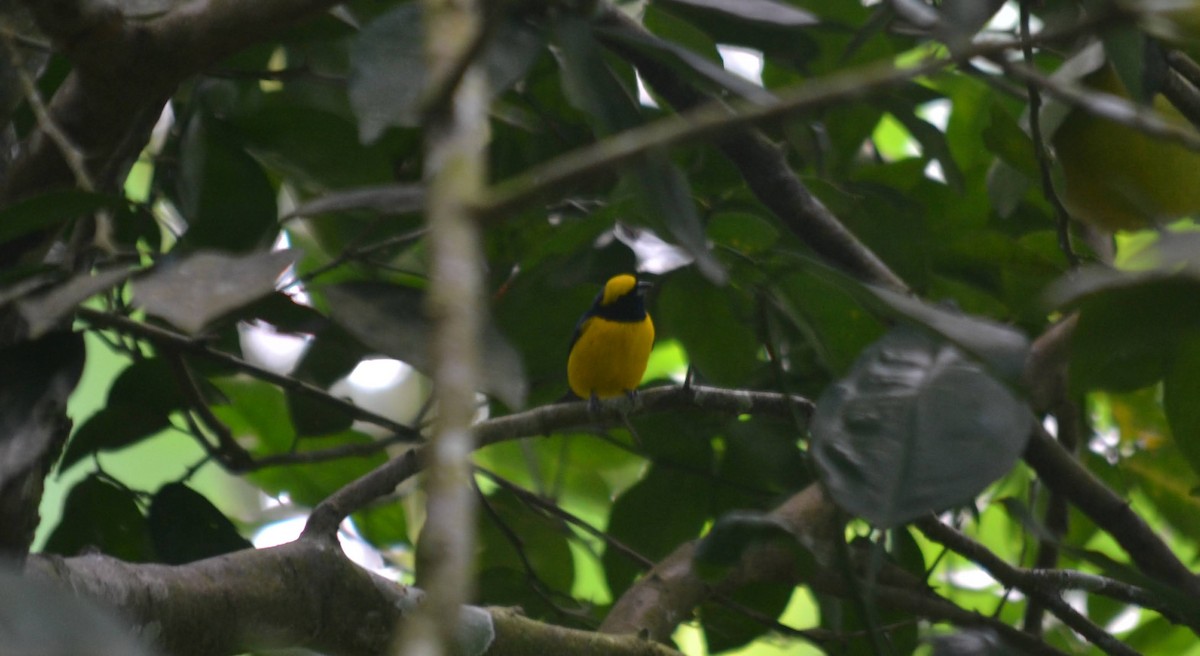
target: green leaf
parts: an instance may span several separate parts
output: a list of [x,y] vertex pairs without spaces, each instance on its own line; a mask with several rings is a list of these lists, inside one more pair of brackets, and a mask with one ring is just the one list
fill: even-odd
[[1004,381],[1014,385],[1019,381],[1023,372],[1029,348],[1028,338],[1018,329],[987,318],[968,315],[880,287],[864,285],[842,273],[803,259],[810,272],[831,282],[847,291],[863,305],[875,311],[881,317],[900,320],[923,327],[949,341],[985,364]]
[[78,428],[69,441],[59,467],[60,471],[64,471],[80,460],[100,451],[116,451],[157,434],[170,426],[170,415],[184,406],[177,382],[166,362],[160,357],[135,362],[121,371],[110,388],[105,405]]
[[344,408],[308,395],[288,390],[286,396],[290,415],[298,436],[303,437],[321,436],[341,432],[350,429],[354,419]]
[[488,595],[484,600],[487,604],[521,605],[535,617],[551,615],[554,611],[530,584],[533,576],[547,593],[569,593],[575,581],[575,567],[568,540],[569,531],[559,522],[529,508],[512,492],[500,489],[481,500],[483,508],[479,514],[479,546],[478,562],[481,580],[508,581],[485,589]]
[[86,550],[93,549],[128,562],[148,562],[153,560],[153,545],[147,524],[131,491],[116,486],[93,474],[76,484],[67,496],[59,524],[50,535],[44,548],[46,552],[75,557]]
[[[738,586],[728,597],[741,608],[735,610],[722,604],[709,603],[701,607],[699,613],[705,636],[706,646],[711,654],[720,653],[741,647],[771,631],[770,626],[758,618],[763,617],[777,619],[787,606],[795,590],[794,586],[785,581],[760,581]],[[757,617],[748,616],[744,609],[750,609],[757,613]]]
[[[415,127],[420,124],[421,104],[427,91],[422,10],[418,3],[406,3],[377,18],[361,31],[351,47],[350,99],[359,123],[359,134],[363,143],[373,142],[390,126]],[[499,93],[520,79],[543,48],[542,37],[528,25],[506,17],[497,19],[503,21],[489,41],[481,58],[493,93]]]
[[240,534],[230,520],[205,497],[182,483],[169,483],[161,487],[151,501],[147,519],[158,562],[178,565],[253,547],[252,543]]
[[926,513],[965,503],[1012,468],[1024,448],[1035,420],[1031,411],[1007,389],[956,348],[904,325],[892,331],[864,352],[848,376],[821,395],[811,427],[812,441],[810,449],[831,495],[840,506],[882,528],[899,526]]
[[697,212],[688,181],[681,169],[661,154],[650,154],[641,161],[634,164],[627,177],[638,196],[638,203],[643,213],[643,219],[652,224],[659,221],[663,222],[674,238],[695,260],[696,267],[712,284],[723,285],[728,282],[728,273],[709,248],[704,226]]
[[[355,282],[323,287],[321,291],[329,301],[331,318],[339,325],[365,345],[384,355],[403,361],[428,374],[432,365],[429,349],[431,325],[425,311],[424,294],[419,290],[409,287],[370,282]],[[496,396],[510,407],[522,407],[528,389],[520,356],[489,322],[482,335],[485,366],[483,383],[485,391]]]
[[717,288],[689,270],[680,270],[666,279],[656,303],[656,317],[664,335],[678,338],[688,353],[689,360],[703,378],[720,385],[734,386],[744,383],[747,378],[759,365],[758,356],[759,344],[751,328],[750,311],[742,299],[734,296],[731,291]]
[[715,243],[748,255],[764,254],[779,241],[780,233],[776,225],[757,214],[746,212],[719,212],[709,218],[707,228],[707,237]]
[[299,257],[298,250],[262,251],[237,257],[214,252],[197,252],[182,259],[169,262],[138,278],[134,284],[134,301],[149,313],[164,319],[187,332],[194,334],[201,332],[215,320],[230,312],[272,293],[280,277]]
[[555,43],[561,50],[560,70],[562,89],[571,105],[586,114],[596,133],[603,136],[636,126],[642,122],[640,109],[633,91],[618,77],[602,56],[602,52],[592,33],[590,24],[574,14],[567,14],[555,22],[553,34]]
[[669,68],[682,78],[694,84],[699,83],[702,88],[713,87],[718,90],[731,92],[745,99],[762,104],[772,103],[775,99],[773,94],[756,84],[728,71],[721,65],[683,46],[659,38],[642,30],[622,25],[598,28],[597,33],[599,37],[617,46],[618,51],[629,50],[652,59]]
[[1200,397],[1200,336],[1190,334],[1180,340],[1170,360],[1163,384],[1163,404],[1175,444],[1196,473],[1200,474],[1200,405],[1197,401]]
[[794,551],[800,576],[811,573],[817,565],[815,556],[799,543],[798,538],[779,520],[767,514],[747,511],[735,511],[724,515],[717,520],[710,531],[697,545],[694,557],[701,572],[710,582],[718,580],[731,567],[737,564],[747,550],[774,544],[780,544]]
[[76,310],[83,301],[122,282],[133,273],[124,266],[100,271],[80,273],[72,278],[39,293],[21,298],[15,303],[27,326],[27,337],[34,339],[40,337],[61,323]]
[[0,465],[0,480],[12,485],[19,480],[42,480],[41,463],[53,458],[69,426],[65,416],[68,398],[76,388],[84,368],[85,352],[82,334],[58,331],[33,341],[24,341],[0,346]]
[[377,548],[383,550],[399,545],[409,545],[407,515],[403,506],[398,502],[391,502],[372,506],[355,513],[351,517],[355,527],[364,538]]
[[1005,110],[1000,102],[992,102],[989,111],[989,121],[982,133],[983,144],[1002,161],[1018,171],[1030,180],[1040,180],[1040,171],[1033,143],[1029,136]]
[[[704,477],[653,465],[643,478],[617,498],[613,505],[608,528],[609,534],[638,553],[654,561],[661,559],[682,543],[698,536],[708,515],[703,501],[712,484]],[[606,579],[615,598],[624,592],[641,570],[620,553],[610,548],[605,550],[603,561]]]
[[1200,308],[1193,302],[1200,289],[1198,281],[1183,277],[1154,275],[1142,276],[1118,275],[1101,281],[1082,270],[1076,277],[1077,289],[1082,290],[1092,282],[1100,282],[1094,293],[1088,293],[1078,301],[1079,320],[1072,338],[1069,366],[1071,387],[1075,390],[1102,389],[1113,391],[1130,391],[1153,383],[1166,375],[1179,338],[1200,325]]
[[666,6],[679,5],[721,14],[731,19],[767,24],[773,26],[795,28],[817,25],[820,21],[816,15],[790,4],[768,0],[659,0]]
[[177,194],[179,209],[188,225],[182,242],[191,248],[214,248],[237,252],[248,251],[268,244],[276,230],[276,193],[261,165],[245,151],[243,144],[230,130],[215,120],[197,114],[188,121],[181,146]]
[[70,189],[48,192],[19,201],[0,210],[0,244],[41,229],[49,228],[100,210],[122,211],[127,209],[128,203],[124,198],[107,194]]

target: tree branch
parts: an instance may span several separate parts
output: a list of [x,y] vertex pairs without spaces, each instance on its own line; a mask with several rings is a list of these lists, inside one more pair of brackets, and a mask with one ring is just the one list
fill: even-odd
[[1190,571],[1127,502],[1106,486],[1076,460],[1038,425],[1026,448],[1024,459],[1037,473],[1040,480],[1053,492],[1065,496],[1101,528],[1110,534],[1127,553],[1138,568],[1151,577],[1194,598],[1200,597],[1200,577]]
[[[334,541],[304,539],[269,549],[249,549],[184,565],[135,564],[100,555],[66,558],[44,555],[31,555],[26,565],[26,576],[47,581],[117,611],[132,627],[134,633],[150,639],[159,651],[177,656],[224,656],[265,649],[302,647],[336,656],[375,656],[387,651],[400,620],[420,604],[423,592],[382,578],[350,562]],[[598,656],[680,656],[672,649],[631,636],[607,636],[540,623],[520,616],[515,610],[469,608],[460,617],[456,634],[489,656],[564,653]]]
[[482,234],[469,205],[480,196],[486,181],[489,100],[485,70],[471,62],[473,50],[482,42],[483,12],[478,0],[423,0],[424,46],[428,78],[443,86],[441,106],[424,106],[424,167],[426,183],[425,221],[429,228],[430,278],[426,310],[431,320],[433,400],[437,409],[430,441],[418,453],[428,473],[424,480],[426,520],[416,547],[416,579],[428,592],[427,600],[407,622],[397,653],[418,656],[436,656],[453,652],[453,627],[447,622],[475,593],[474,562],[477,501],[473,487],[471,455],[476,447],[474,425],[482,372],[484,286]]
[[1106,653],[1118,656],[1137,656],[1137,652],[1118,640],[1075,610],[1053,591],[1049,591],[1040,585],[1037,579],[1027,576],[1025,571],[1012,566],[982,545],[956,530],[943,524],[935,518],[930,517],[915,522],[915,526],[929,539],[942,545],[978,564],[1005,587],[1019,589],[1031,599],[1045,607],[1065,624]]
[[[550,405],[487,420],[474,426],[477,448],[505,441],[551,433],[575,427],[602,425],[622,426],[626,416],[685,409],[698,409],[727,415],[754,414],[791,420],[796,409],[806,423],[811,416],[814,404],[806,398],[770,392],[725,389],[693,385],[650,388],[639,392],[639,405],[626,415],[617,405],[602,406],[599,412],[592,412],[587,401]],[[423,447],[417,447],[380,466],[332,494],[314,509],[304,530],[305,534],[332,535],[344,518],[377,498],[392,492],[397,485],[419,472],[424,465]]]
[[255,378],[333,406],[355,418],[384,428],[395,433],[392,439],[411,442],[424,441],[419,431],[361,407],[345,399],[339,398],[316,386],[289,376],[264,369],[230,354],[209,347],[204,341],[117,314],[102,312],[88,307],[80,307],[75,314],[96,329],[109,329],[151,342],[161,349],[197,355],[246,373]]

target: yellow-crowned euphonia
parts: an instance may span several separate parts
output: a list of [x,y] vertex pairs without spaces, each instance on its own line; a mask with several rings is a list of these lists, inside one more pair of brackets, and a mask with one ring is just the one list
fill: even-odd
[[653,323],[645,308],[644,294],[649,283],[638,281],[633,275],[621,274],[609,279],[589,310],[581,317],[573,337],[568,360],[568,382],[573,393],[583,399],[599,399],[634,393],[645,371],[655,334]]

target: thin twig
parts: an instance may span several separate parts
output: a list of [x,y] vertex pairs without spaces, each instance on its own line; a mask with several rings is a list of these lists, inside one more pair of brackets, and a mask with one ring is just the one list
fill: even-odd
[[1103,530],[1110,534],[1128,554],[1133,562],[1142,572],[1164,584],[1193,597],[1200,597],[1200,577],[1191,571],[1125,499],[1116,494],[1077,461],[1040,426],[1036,426],[1023,455],[1025,462],[1030,465],[1047,488],[1066,497]]
[[163,354],[173,373],[185,399],[191,408],[200,418],[205,426],[217,438],[217,448],[214,454],[229,470],[236,472],[246,471],[251,459],[250,455],[234,438],[230,430],[212,411],[204,397],[198,383],[180,352],[168,350]]
[[[1040,113],[1042,104],[1040,90],[1033,80],[1025,79],[1029,102],[1029,118],[1030,136],[1032,140],[1039,169],[1043,194],[1055,211],[1057,235],[1060,249],[1071,267],[1077,267],[1080,263],[1071,243],[1070,228],[1070,215],[1054,189],[1050,161],[1042,131]],[[1033,47],[1030,38],[1030,14],[1029,3],[1033,0],[1021,0],[1019,18],[1022,53],[1026,65],[1032,69],[1034,65]]]
[[[776,102],[766,104],[746,101],[717,101],[616,134],[590,145],[571,151],[494,185],[476,209],[482,217],[506,216],[520,206],[596,174],[626,165],[649,152],[682,143],[728,135],[749,126],[776,121],[794,113],[816,109],[861,98],[902,85],[914,79],[935,73],[970,58],[995,56],[1020,47],[1020,40],[1002,40],[985,43],[954,53],[953,57],[929,57],[907,68],[897,68],[891,60],[842,71],[778,92]],[[1043,32],[1029,39],[1033,43],[1045,43],[1076,37],[1114,19],[1111,15],[1083,21],[1066,29]]]
[[86,191],[94,191],[96,187],[87,169],[86,159],[84,155],[61,129],[52,117],[39,92],[34,81],[24,66],[24,60],[15,43],[8,33],[0,34],[0,41],[3,41],[11,65],[16,74],[27,102],[34,115],[39,127],[58,148],[64,160],[74,176],[77,187]]
[[976,563],[1004,586],[1019,589],[1032,599],[1036,599],[1065,624],[1108,654],[1119,656],[1138,656],[1138,652],[1120,641],[1074,609],[1055,593],[1049,592],[1026,578],[1023,571],[1010,565],[983,545],[932,517],[928,517],[916,522],[915,526],[929,539],[943,545]]
[[76,314],[94,328],[109,329],[150,341],[160,347],[195,354],[236,369],[290,391],[301,394],[331,405],[357,419],[385,428],[394,434],[392,439],[409,442],[423,442],[423,438],[417,430],[370,411],[342,398],[335,397],[325,390],[300,380],[259,367],[230,354],[212,348],[202,341],[150,324],[136,321],[122,315],[107,313],[84,307],[79,307]]

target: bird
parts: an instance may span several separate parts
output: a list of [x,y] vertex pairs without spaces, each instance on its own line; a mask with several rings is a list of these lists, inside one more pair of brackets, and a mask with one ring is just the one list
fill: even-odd
[[620,274],[610,278],[596,297],[590,309],[582,315],[575,329],[569,352],[567,370],[570,389],[579,398],[587,400],[595,407],[598,400],[624,395],[633,397],[645,371],[655,335],[654,324],[645,307],[644,293],[651,285],[630,274]]

